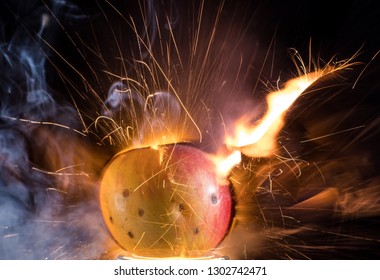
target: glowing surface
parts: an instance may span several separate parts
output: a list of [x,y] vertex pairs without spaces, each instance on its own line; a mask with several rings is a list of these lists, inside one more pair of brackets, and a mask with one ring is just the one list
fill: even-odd
[[209,255],[209,251],[215,248],[221,241],[227,233],[231,218],[232,202],[229,186],[225,185],[218,185],[214,165],[203,152],[190,146],[180,145],[167,145],[154,148],[144,148],[131,150],[117,155],[106,168],[101,182],[100,197],[101,210],[106,224],[111,234],[117,243],[129,253],[140,256],[157,258],[164,257],[188,257],[195,258]]

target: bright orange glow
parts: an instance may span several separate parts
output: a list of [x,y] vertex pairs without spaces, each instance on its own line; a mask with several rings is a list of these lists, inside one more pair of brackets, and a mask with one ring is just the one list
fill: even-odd
[[263,118],[258,125],[253,127],[248,125],[246,121],[242,121],[237,124],[236,135],[227,137],[226,144],[233,149],[238,149],[245,154],[252,157],[266,157],[272,155],[275,148],[276,147],[275,140],[284,123],[284,116],[287,110],[304,91],[313,83],[318,79],[326,74],[325,71],[320,70],[298,77],[288,81],[283,89],[269,93],[267,97],[268,110]]
[[268,93],[266,100],[268,105],[268,108],[266,113],[256,126],[252,126],[248,117],[243,117],[236,125],[235,135],[227,135],[225,142],[230,152],[226,155],[213,158],[218,174],[222,178],[226,178],[233,167],[241,162],[241,153],[251,157],[267,157],[272,156],[277,145],[276,140],[278,134],[283,127],[284,123],[284,117],[286,112],[303,92],[310,86],[319,79],[325,76],[346,68],[351,65],[350,60],[347,60],[335,65],[328,63],[326,67],[301,75],[286,82],[284,88]]
[[222,256],[214,255],[211,254],[206,256],[198,257],[166,257],[158,258],[148,257],[131,254],[128,254],[130,253],[124,251],[119,255],[115,257],[116,259],[123,260],[190,260],[207,260],[224,259]]
[[236,150],[225,156],[214,156],[211,158],[213,161],[216,167],[216,171],[217,173],[218,179],[224,180],[228,175],[233,167],[241,162],[241,152]]

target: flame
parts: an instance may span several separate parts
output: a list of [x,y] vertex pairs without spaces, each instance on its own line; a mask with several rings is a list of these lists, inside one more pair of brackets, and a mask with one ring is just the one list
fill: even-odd
[[276,147],[276,142],[275,140],[279,132],[282,128],[284,124],[284,117],[286,112],[299,96],[313,83],[321,77],[327,74],[326,71],[321,70],[306,74],[290,80],[286,83],[284,88],[273,92],[270,92],[267,97],[268,110],[263,118],[257,126],[251,126],[247,123],[246,119],[242,120],[237,124],[236,135],[232,136],[227,136],[226,143],[231,149],[238,149],[247,156],[256,157],[267,157],[272,155],[273,151]]
[[234,150],[236,151],[233,151],[227,155],[212,156],[211,158],[214,163],[216,167],[217,177],[223,181],[229,175],[230,171],[233,167],[241,162],[241,155],[240,151]]
[[323,75],[322,71],[316,71],[293,79],[288,81],[283,89],[268,94],[267,98],[268,110],[258,126],[250,127],[245,120],[237,124],[236,135],[232,137],[228,136],[225,141],[230,150],[229,154],[222,156],[216,156],[212,159],[215,163],[217,172],[219,178],[226,178],[233,167],[241,162],[241,153],[253,157],[266,157],[272,155],[276,145],[275,140],[284,123],[284,116],[286,111],[305,90],[314,82]]
[[[236,125],[235,135],[227,135],[225,142],[229,151],[227,155],[215,157],[213,159],[216,165],[219,178],[226,178],[233,167],[240,163],[241,159],[241,154],[251,157],[267,157],[272,156],[276,147],[276,139],[278,134],[284,125],[284,119],[286,112],[304,91],[315,82],[325,76],[349,67],[353,64],[351,61],[354,57],[333,65],[331,61],[324,67],[311,72],[304,71],[305,74],[301,75],[286,82],[284,88],[269,92],[266,99],[268,108],[266,113],[257,126],[252,126],[246,116],[241,119]],[[302,69],[307,69],[299,56],[298,58],[303,65]]]

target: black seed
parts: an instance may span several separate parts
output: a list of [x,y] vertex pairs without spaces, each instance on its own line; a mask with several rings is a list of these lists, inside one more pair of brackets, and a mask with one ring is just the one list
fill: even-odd
[[178,207],[178,209],[181,213],[184,209],[184,205],[183,204],[179,204]]
[[199,229],[200,228],[196,227],[193,232],[194,232],[195,236],[196,235],[199,233]]
[[129,196],[129,191],[130,190],[126,189],[122,192],[123,197],[126,198]]
[[216,194],[212,194],[211,196],[211,200],[212,204],[215,204],[213,205],[217,204],[218,200]]
[[144,210],[139,208],[138,211],[138,213],[139,217],[140,217],[144,216],[144,212],[145,214]]
[[112,224],[113,224],[113,219],[111,215],[109,218],[109,219]]
[[134,238],[134,234],[130,231],[129,230],[128,235],[132,240]]

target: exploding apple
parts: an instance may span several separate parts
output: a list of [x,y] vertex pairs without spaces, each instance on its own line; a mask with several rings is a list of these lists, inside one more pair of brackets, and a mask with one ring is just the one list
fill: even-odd
[[185,144],[172,144],[153,148],[149,147],[135,149],[123,152],[115,156],[105,169],[101,182],[100,193],[100,202],[102,214],[106,225],[114,240],[124,249],[131,254],[155,258],[166,257],[201,257],[206,255],[220,243],[228,231],[231,218],[232,206],[232,199],[229,185],[218,185],[214,164],[203,151]]

